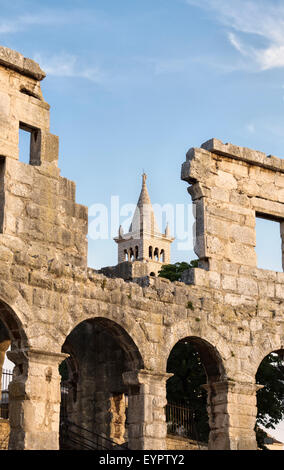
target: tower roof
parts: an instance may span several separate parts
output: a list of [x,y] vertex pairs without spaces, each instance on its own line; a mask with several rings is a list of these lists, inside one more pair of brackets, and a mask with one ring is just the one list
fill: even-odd
[[142,186],[140,194],[131,224],[128,232],[137,235],[143,235],[147,234],[153,236],[156,234],[160,234],[160,231],[156,221],[153,209],[147,187],[146,182],[147,176],[144,172],[142,175]]

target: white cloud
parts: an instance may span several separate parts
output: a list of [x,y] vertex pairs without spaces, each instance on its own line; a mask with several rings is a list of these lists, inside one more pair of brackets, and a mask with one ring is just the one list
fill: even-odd
[[76,56],[64,53],[59,54],[48,57],[44,57],[39,53],[34,55],[33,59],[38,62],[41,67],[48,75],[60,77],[79,78],[83,78],[87,79],[96,83],[102,83],[105,78],[105,74],[97,67],[88,67],[82,66]]
[[[250,67],[254,66],[258,70],[267,70],[273,68],[284,66],[284,4],[276,4],[270,0],[186,0],[187,4],[205,9],[216,14],[219,22],[227,28],[228,32],[228,38],[233,47],[244,57],[247,59],[246,66]],[[256,46],[255,41],[256,36],[267,45]],[[241,34],[243,39],[239,39]]]
[[84,23],[100,24],[100,26],[105,25],[105,20],[101,18],[98,21],[97,15],[92,11],[81,9],[71,9],[67,11],[59,8],[54,10],[44,9],[39,10],[38,13],[20,15],[12,19],[8,18],[0,20],[0,33],[15,33],[24,31],[32,26],[54,26],[62,24],[78,24],[82,25]]

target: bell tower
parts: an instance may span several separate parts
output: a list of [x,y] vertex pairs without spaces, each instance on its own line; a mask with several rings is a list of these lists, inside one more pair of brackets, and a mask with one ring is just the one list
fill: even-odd
[[120,225],[118,236],[114,239],[118,246],[118,263],[127,262],[133,262],[137,261],[147,263],[147,275],[157,275],[163,264],[170,264],[170,247],[174,238],[170,236],[169,226],[167,225],[164,233],[161,233],[157,224],[146,184],[147,175],[143,172],[142,177],[142,186],[140,194],[134,214],[128,233],[124,233]]

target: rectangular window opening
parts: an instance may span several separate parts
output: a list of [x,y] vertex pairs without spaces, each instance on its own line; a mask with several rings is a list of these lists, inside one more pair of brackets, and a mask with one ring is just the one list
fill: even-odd
[[19,160],[24,163],[34,165],[40,165],[41,161],[41,133],[40,129],[34,128],[23,123],[20,123],[19,130]]
[[283,272],[282,261],[282,250],[281,227],[284,222],[272,218],[256,214],[256,243],[257,265],[258,268],[263,269],[280,272]]

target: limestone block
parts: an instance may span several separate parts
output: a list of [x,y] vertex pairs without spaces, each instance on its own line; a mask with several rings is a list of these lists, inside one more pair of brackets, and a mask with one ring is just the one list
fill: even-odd
[[4,121],[4,124],[9,117],[10,113],[10,98],[8,94],[3,92],[0,92],[0,121]]
[[209,286],[215,289],[219,289],[221,285],[221,277],[219,273],[212,271],[214,272],[210,271],[209,272],[208,274]]
[[233,174],[219,170],[213,181],[213,185],[220,188],[229,190],[236,189],[238,185],[237,181],[233,175]]
[[256,253],[253,246],[251,246],[240,243],[235,242],[235,243],[230,242],[227,247],[228,258],[234,263],[244,264],[245,265],[253,266],[255,267],[257,263],[257,260]]
[[215,201],[228,202],[230,201],[230,194],[229,190],[224,189],[216,187],[212,187],[211,190],[211,198],[217,200]]
[[278,202],[273,201],[265,199],[258,197],[258,198],[253,196],[251,200],[252,206],[256,211],[273,216],[279,217],[283,217],[284,215],[284,205]]
[[45,77],[45,73],[42,71],[37,63],[28,58],[26,58],[18,52],[10,49],[6,47],[0,46],[0,64],[6,67],[34,78],[37,80],[41,80]]
[[232,158],[254,164],[258,164],[261,166],[271,168],[269,167],[279,166],[277,162],[272,161],[267,157],[265,153],[247,148],[243,147],[236,146],[229,143],[224,144],[220,140],[213,138],[202,144],[202,148],[207,150],[213,153],[220,155],[228,156]]
[[237,286],[237,278],[233,276],[226,275],[222,275],[222,289],[227,290],[235,291]]
[[229,230],[230,230],[231,226],[231,224],[226,221],[223,220],[215,217],[209,216],[207,216],[206,221],[206,232],[212,234],[221,238],[226,238]]
[[261,185],[257,183],[258,182],[250,179],[246,179],[248,180],[242,180],[238,182],[238,190],[241,191],[250,197],[254,196],[255,197],[260,196],[261,192]]
[[256,235],[255,230],[249,227],[232,224],[229,229],[229,237],[236,241],[236,242],[254,246],[256,245]]
[[275,286],[275,294],[276,298],[283,299],[284,299],[284,285],[282,284],[280,284],[276,283]]
[[43,134],[42,145],[42,160],[52,163],[57,164],[59,151],[59,138],[55,135],[51,134],[47,132]]

